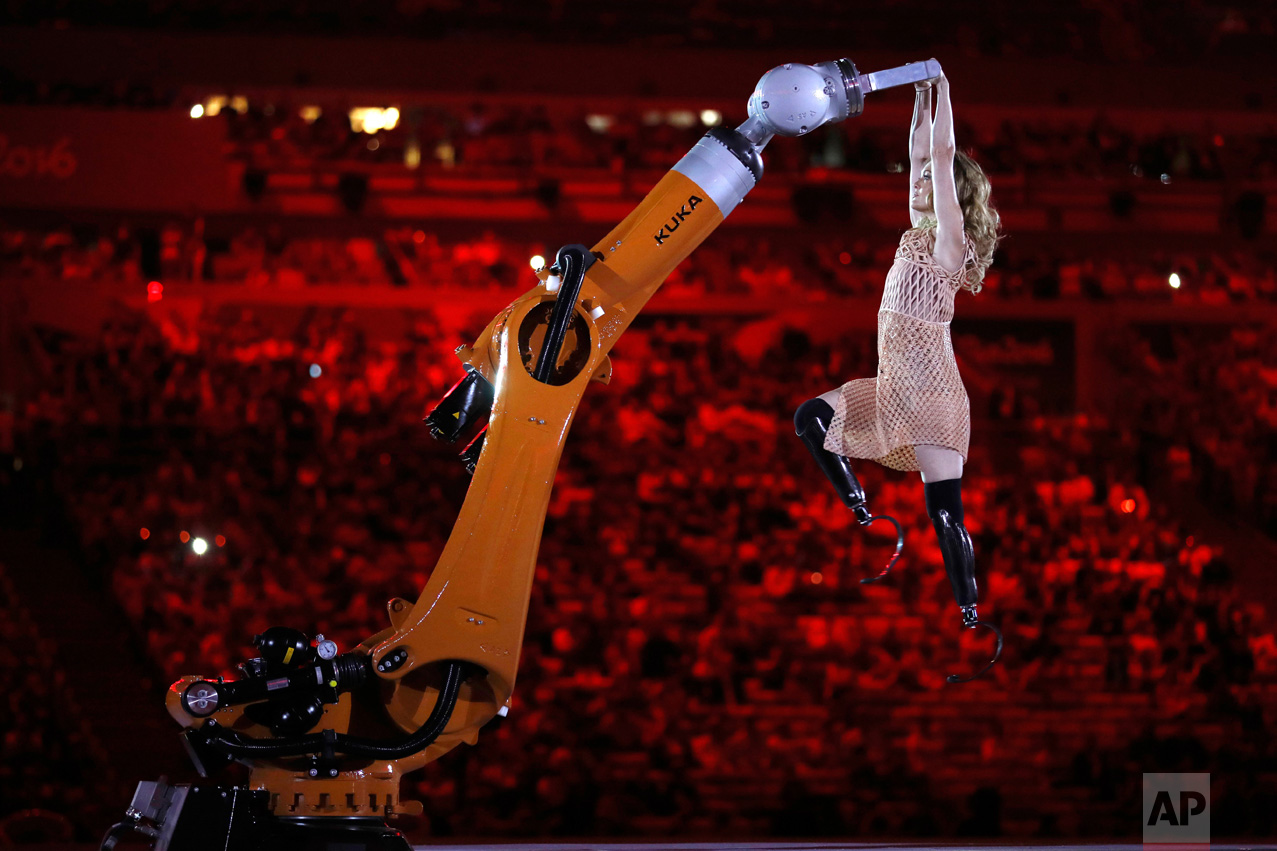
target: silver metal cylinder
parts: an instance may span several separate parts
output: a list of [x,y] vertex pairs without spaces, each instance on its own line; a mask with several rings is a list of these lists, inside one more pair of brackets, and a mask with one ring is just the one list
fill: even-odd
[[715,203],[725,218],[755,186],[754,176],[742,162],[721,143],[706,135],[674,166],[674,169],[696,183]]

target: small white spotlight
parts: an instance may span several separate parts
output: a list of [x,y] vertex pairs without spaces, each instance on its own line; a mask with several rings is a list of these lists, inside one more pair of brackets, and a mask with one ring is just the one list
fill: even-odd
[[706,109],[701,111],[700,116],[702,123],[706,126],[716,126],[722,121],[722,116],[719,111],[711,109]]
[[316,363],[312,363],[309,368],[309,375],[313,378],[319,378],[322,374],[322,367]]
[[544,267],[545,263],[545,258],[540,255],[535,255],[530,260],[530,265],[533,270],[538,270]]
[[206,553],[208,549],[208,544],[206,540],[201,537],[197,537],[192,540],[191,544],[193,552],[197,555],[202,555]]
[[1179,289],[1181,286],[1181,279],[1178,273],[1171,273],[1168,280],[1170,287],[1174,289]]
[[205,112],[204,105],[197,103],[190,108],[190,117],[197,119],[202,117]]

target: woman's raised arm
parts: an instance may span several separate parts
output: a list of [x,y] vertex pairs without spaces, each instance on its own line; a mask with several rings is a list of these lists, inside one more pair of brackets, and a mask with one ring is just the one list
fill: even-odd
[[909,203],[911,225],[916,227],[924,215],[913,209],[912,195],[925,166],[931,155],[932,120],[931,113],[931,82],[925,81],[915,83],[916,93],[914,111],[910,131],[909,149],[910,177],[909,190],[911,194]]
[[931,137],[931,168],[933,191],[933,204],[937,222],[937,236],[933,254],[938,264],[947,270],[956,271],[961,268],[964,254],[963,242],[964,218],[958,199],[954,171],[956,149],[948,79],[942,74],[935,86],[936,92],[935,116]]

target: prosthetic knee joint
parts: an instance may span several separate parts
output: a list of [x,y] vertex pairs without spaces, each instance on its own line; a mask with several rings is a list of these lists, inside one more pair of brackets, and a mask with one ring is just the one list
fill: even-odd
[[824,445],[829,426],[835,410],[821,398],[806,400],[797,410],[794,419],[796,434],[804,443],[821,469],[834,487],[844,505],[851,510],[861,525],[867,525],[874,519],[867,506],[865,492],[854,473],[847,458],[825,449]]
[[880,519],[887,520],[895,526],[897,537],[895,552],[885,567],[877,576],[861,579],[862,583],[874,582],[886,576],[899,558],[903,549],[904,539],[902,527],[894,518],[884,515],[873,516],[867,506],[865,492],[852,470],[847,458],[824,448],[825,439],[834,415],[834,408],[822,399],[816,398],[804,402],[797,410],[794,418],[796,433],[806,446],[835,489],[844,505],[851,510],[859,523],[866,526]]

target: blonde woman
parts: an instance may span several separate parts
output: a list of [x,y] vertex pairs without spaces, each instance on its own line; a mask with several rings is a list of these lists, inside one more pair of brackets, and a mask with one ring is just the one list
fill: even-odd
[[[883,518],[872,515],[848,459],[868,459],[896,470],[921,472],[927,509],[940,544],[946,569],[966,627],[987,626],[997,634],[997,650],[992,661],[972,678],[949,676],[952,683],[974,678],[992,666],[1002,651],[1002,638],[995,626],[979,621],[973,547],[963,521],[961,480],[970,440],[969,400],[957,368],[949,332],[956,294],[961,290],[978,293],[998,242],[999,219],[990,202],[990,183],[978,164],[955,147],[949,85],[945,76],[917,84],[910,142],[911,184],[909,208],[912,227],[904,233],[887,278],[878,316],[878,376],[851,381],[801,405],[795,415],[795,429],[862,526]],[[933,88],[936,102],[933,124],[931,103]],[[877,578],[887,575],[896,557]]]

